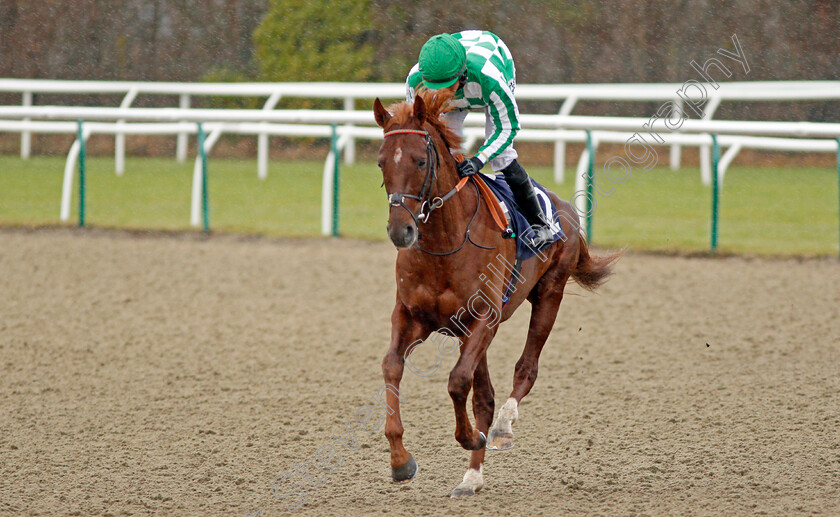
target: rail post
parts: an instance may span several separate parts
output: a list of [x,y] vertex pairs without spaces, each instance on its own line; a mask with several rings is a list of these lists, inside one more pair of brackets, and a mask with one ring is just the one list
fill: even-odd
[[207,173],[207,157],[205,147],[205,136],[202,125],[199,121],[198,126],[198,150],[200,154],[201,164],[201,201],[202,205],[203,233],[209,233],[209,217],[208,196]]
[[[124,174],[125,166],[125,133],[121,131],[115,135],[115,169],[116,175],[121,176]],[[138,87],[134,87],[130,88],[120,105],[120,108],[124,109],[128,109],[138,94]],[[122,128],[125,121],[123,118],[116,121],[117,127]]]
[[720,195],[719,188],[718,170],[720,157],[720,148],[717,141],[716,135],[711,135],[712,143],[712,169],[711,174],[712,196],[711,231],[711,241],[710,246],[711,252],[715,252],[717,247],[718,241],[719,209],[719,199]]
[[[269,149],[269,144],[270,142],[268,133],[263,132],[258,134],[258,144],[257,148],[258,154],[257,160],[258,162],[258,178],[264,181],[267,177],[268,171]],[[281,91],[275,91],[268,98],[262,109],[265,111],[269,111],[275,108],[282,96]]]
[[591,200],[594,196],[593,191],[594,160],[595,160],[591,134],[591,130],[585,130],[586,134],[586,142],[588,155],[588,159],[586,175],[586,186],[587,208],[585,227],[586,227],[586,237],[589,243],[592,243],[592,221],[593,217]]
[[[350,135],[345,142],[344,151],[344,156],[345,164],[350,165],[354,164],[356,155],[355,150],[355,139]],[[355,97],[346,97],[344,100],[344,111],[351,111],[355,110]],[[347,124],[343,127],[351,128],[355,126],[352,124]]]
[[[675,171],[680,168],[681,156],[681,145],[678,143],[672,143],[670,147],[670,168]],[[677,98],[672,101],[674,109],[678,111],[681,115],[683,112],[683,101],[681,97],[677,96]]]
[[[838,178],[838,219],[840,224],[840,138],[836,139],[838,146],[837,158]],[[840,225],[838,229],[839,238],[838,243],[838,255],[840,258]]]
[[332,215],[332,236],[336,238],[339,234],[339,186],[340,164],[338,149],[337,125],[332,123],[331,150],[334,157],[333,164],[332,199],[333,210]]
[[[565,165],[566,141],[561,139],[555,140],[554,161],[554,182],[560,184],[564,182]],[[577,101],[577,96],[570,96],[565,99],[562,104],[558,114],[562,116],[569,116]]]
[[[187,132],[180,132],[177,137],[176,146],[176,160],[180,163],[185,162],[187,157],[188,140],[189,136]],[[190,94],[180,94],[179,107],[181,110],[190,108]]]
[[86,194],[85,189],[85,142],[83,132],[83,122],[80,118],[77,122],[78,127],[77,136],[80,144],[79,155],[79,218],[78,227],[85,227],[85,198]]
[[[26,159],[30,158],[31,152],[31,132],[27,130],[21,132],[21,158]],[[33,98],[33,93],[30,91],[24,91],[22,94],[22,107],[28,107],[32,106]],[[27,122],[31,120],[30,118],[23,118],[23,122]]]
[[[708,145],[701,145],[699,149],[699,153],[701,173],[701,180],[705,186],[711,184],[710,174],[709,159],[710,150]],[[708,103],[704,107],[704,112],[701,120],[711,120],[714,113],[720,104],[721,100],[720,96],[715,95],[711,97]]]

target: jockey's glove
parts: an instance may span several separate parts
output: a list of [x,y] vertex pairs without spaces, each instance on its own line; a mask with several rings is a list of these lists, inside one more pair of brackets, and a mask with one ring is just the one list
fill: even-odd
[[474,156],[470,158],[462,161],[457,164],[458,173],[461,178],[473,175],[479,172],[484,165],[484,163],[477,157]]

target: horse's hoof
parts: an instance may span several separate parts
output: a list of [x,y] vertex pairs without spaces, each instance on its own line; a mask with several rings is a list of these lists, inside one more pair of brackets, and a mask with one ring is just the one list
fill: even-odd
[[513,439],[514,437],[512,433],[505,432],[494,429],[491,429],[489,435],[489,440],[487,446],[487,450],[502,451],[513,448]]
[[481,466],[478,470],[474,469],[468,469],[464,476],[463,481],[451,492],[451,498],[456,498],[472,496],[482,489],[484,485],[482,470]]
[[454,499],[463,497],[467,497],[474,496],[476,492],[473,488],[469,487],[456,487],[452,492],[450,497]]
[[392,467],[392,478],[395,483],[405,483],[410,481],[415,477],[419,470],[419,468],[412,455],[404,465],[396,468]]

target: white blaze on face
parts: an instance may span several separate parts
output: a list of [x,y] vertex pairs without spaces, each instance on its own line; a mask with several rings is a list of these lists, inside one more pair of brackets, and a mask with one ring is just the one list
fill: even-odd
[[402,150],[401,148],[397,148],[395,153],[394,156],[394,161],[396,165],[399,165],[399,163],[402,157]]

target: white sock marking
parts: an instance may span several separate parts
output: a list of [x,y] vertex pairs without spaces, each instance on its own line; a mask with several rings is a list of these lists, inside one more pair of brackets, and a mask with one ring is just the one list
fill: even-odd
[[480,490],[484,486],[483,477],[483,463],[478,470],[470,468],[466,471],[461,484],[456,488],[467,489],[471,489],[476,492]]
[[515,423],[518,418],[518,404],[515,398],[510,397],[505,403],[500,410],[499,417],[501,419],[503,419],[511,423]]

